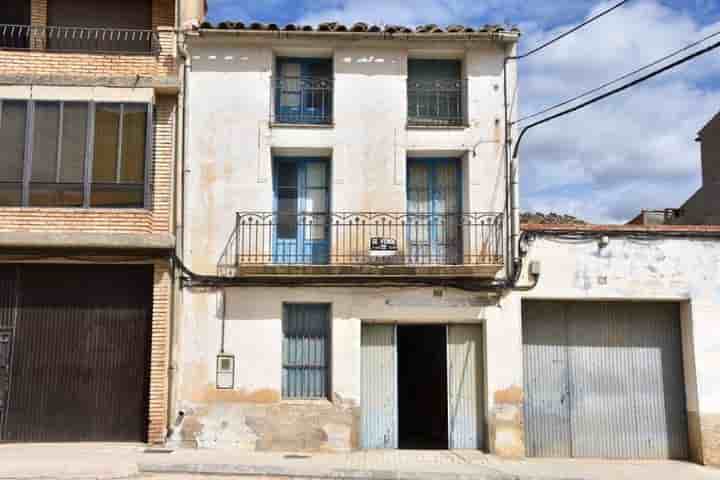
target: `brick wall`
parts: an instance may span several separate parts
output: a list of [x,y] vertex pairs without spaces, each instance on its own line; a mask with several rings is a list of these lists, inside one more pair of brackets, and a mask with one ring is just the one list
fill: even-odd
[[155,128],[153,148],[153,158],[154,158],[152,191],[153,195],[152,228],[154,232],[169,232],[172,224],[173,181],[174,169],[175,123],[177,102],[177,97],[171,96],[160,96],[156,98],[155,119]]
[[170,300],[172,293],[169,262],[159,260],[154,265],[153,302],[151,338],[150,381],[148,423],[148,443],[155,444],[164,443],[166,435],[167,416],[169,349]]
[[[33,36],[31,50],[19,51],[0,51],[0,76],[69,76],[78,78],[78,84],[86,77],[133,77],[138,76],[156,78],[177,75],[176,50],[176,36],[174,32],[174,0],[152,0],[152,26],[158,33],[157,50],[154,55],[141,55],[54,53],[44,51],[44,38]],[[32,26],[47,26],[47,0],[32,0],[31,9]]]

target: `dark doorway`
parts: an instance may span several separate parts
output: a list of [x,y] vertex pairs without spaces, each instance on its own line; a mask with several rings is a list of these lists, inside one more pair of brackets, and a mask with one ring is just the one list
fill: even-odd
[[446,326],[442,325],[414,326],[404,325],[397,328],[398,381],[399,440],[399,449],[448,449],[447,389],[447,349]]

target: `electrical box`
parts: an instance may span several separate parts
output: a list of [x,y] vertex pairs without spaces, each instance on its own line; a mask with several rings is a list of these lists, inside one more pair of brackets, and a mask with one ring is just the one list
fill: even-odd
[[234,389],[235,365],[235,359],[234,355],[222,354],[217,355],[216,372],[216,389]]

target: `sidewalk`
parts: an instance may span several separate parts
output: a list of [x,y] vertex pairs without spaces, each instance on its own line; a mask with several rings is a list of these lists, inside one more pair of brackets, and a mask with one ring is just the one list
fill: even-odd
[[288,479],[297,480],[321,479],[464,480],[632,480],[648,478],[654,480],[720,480],[720,470],[682,462],[658,461],[621,461],[536,459],[520,460],[506,460],[475,451],[371,451],[342,454],[293,454],[206,450],[178,450],[172,453],[146,453],[145,446],[128,444],[14,444],[0,446],[0,480],[12,479],[113,480],[140,478],[148,480],[196,480],[222,474],[218,479],[256,480]]

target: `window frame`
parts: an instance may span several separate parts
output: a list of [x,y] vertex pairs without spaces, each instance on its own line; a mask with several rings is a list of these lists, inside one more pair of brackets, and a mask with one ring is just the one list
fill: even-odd
[[[281,340],[282,342],[280,355],[281,369],[280,389],[281,401],[289,402],[298,401],[328,401],[332,402],[332,381],[333,337],[333,308],[332,303],[326,302],[282,302],[281,309]],[[299,396],[287,396],[284,390],[282,377],[285,369],[285,352],[284,348],[286,336],[285,335],[285,327],[288,317],[288,306],[303,307],[325,307],[326,334],[325,339],[325,373],[324,377],[325,387],[325,396],[311,396],[307,397]]]
[[[152,102],[110,100],[110,101],[83,100],[29,99],[0,98],[0,120],[2,122],[3,102],[17,101],[26,103],[26,120],[24,136],[24,151],[21,200],[21,204],[17,206],[0,205],[0,208],[44,208],[53,209],[57,208],[74,209],[119,209],[126,210],[139,209],[152,210],[152,184],[151,180],[153,159],[153,139],[155,112],[155,108]],[[118,126],[118,141],[122,144],[123,111],[125,105],[141,105],[145,107],[146,117],[145,148],[144,152],[143,205],[135,207],[109,206],[94,206],[90,205],[93,181],[92,177],[94,156],[96,104],[120,105],[121,119]],[[83,196],[82,206],[34,206],[30,204],[30,188],[32,183],[47,183],[45,182],[32,182],[32,170],[35,127],[35,107],[36,103],[55,103],[59,105],[60,111],[60,119],[58,127],[58,145],[56,154],[60,157],[62,150],[62,140],[64,129],[64,121],[63,114],[65,104],[87,104],[87,119],[85,141],[85,154],[83,160],[83,174],[81,183]],[[119,146],[116,167],[117,171],[122,171],[122,147]],[[122,185],[117,175],[114,184]],[[54,185],[63,185],[55,181]]]

